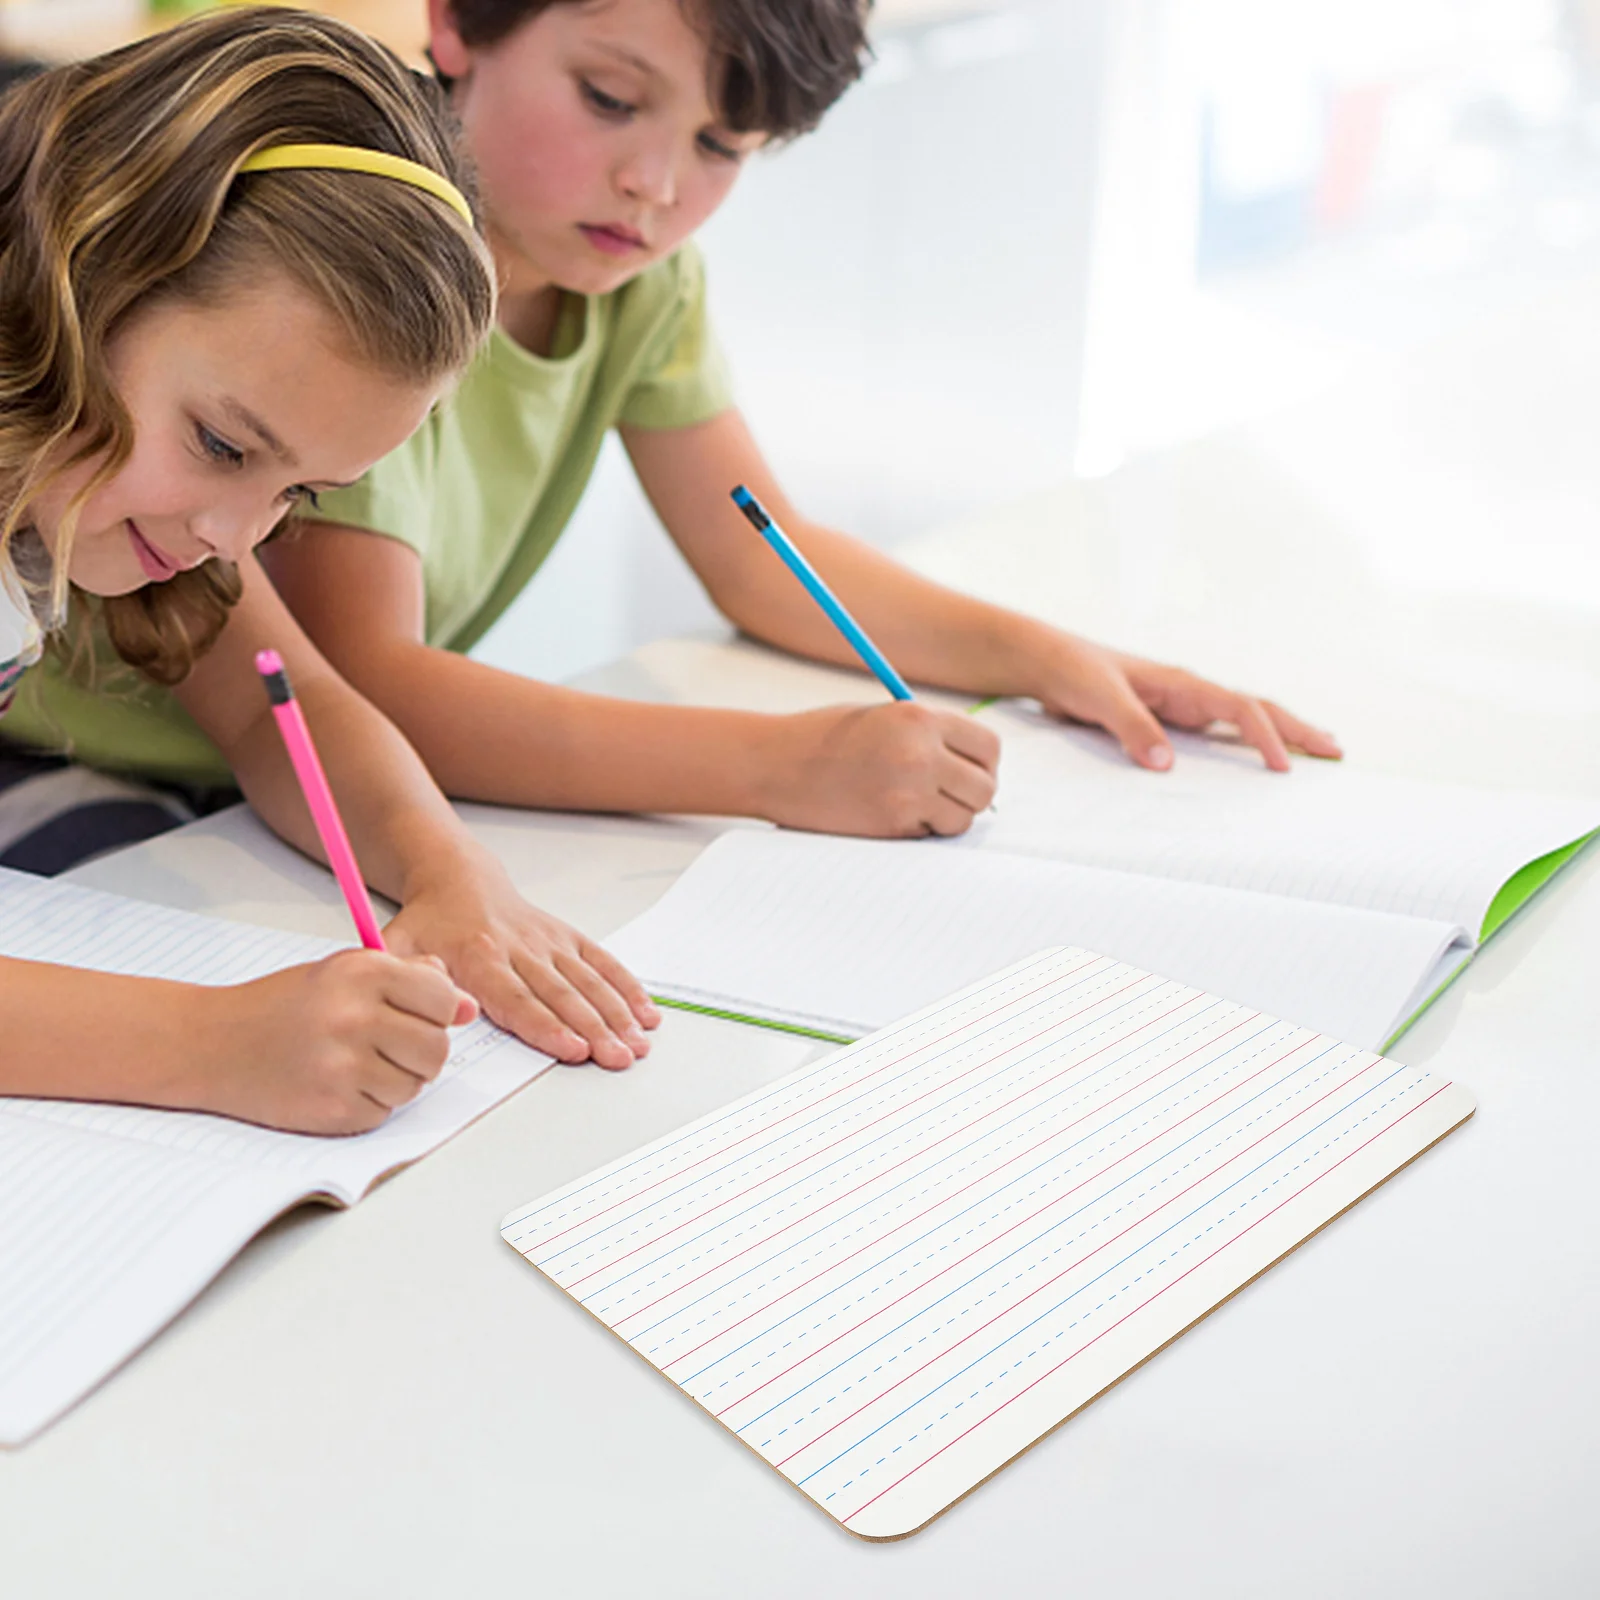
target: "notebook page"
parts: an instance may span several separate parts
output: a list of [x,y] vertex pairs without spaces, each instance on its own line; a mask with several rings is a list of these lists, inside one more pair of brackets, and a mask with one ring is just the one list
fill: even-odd
[[1444,963],[1435,983],[1469,954],[1458,929],[1442,923],[955,847],[949,841],[883,842],[764,830],[739,830],[715,840],[655,906],[614,935],[608,946],[662,996],[855,1038],[1048,944],[1078,944],[1375,1049],[1409,1012],[1419,986]]
[[1047,951],[750,1096],[510,1215],[502,1226],[509,1243],[850,1532],[881,1540],[913,1533],[1471,1114],[1471,1098],[1442,1079],[1081,950]]
[[[372,1133],[339,1140],[287,1134],[210,1115],[81,1102],[0,1098],[0,1443],[18,1443],[70,1406],[170,1320],[260,1228],[288,1206],[317,1192],[353,1202],[381,1175],[423,1155],[550,1065],[551,1061],[482,1023],[457,1031],[450,1062],[440,1080]],[[240,982],[338,948],[320,939],[210,919],[14,873],[0,872],[0,955],[206,983]]]
[[[86,1102],[0,1098],[0,1107],[43,1123],[146,1141],[162,1148],[299,1174],[307,1192],[320,1189],[352,1202],[380,1175],[429,1151],[549,1066],[551,1061],[484,1022],[455,1031],[451,1059],[437,1081],[373,1132],[345,1140],[282,1133],[218,1116]],[[341,946],[304,935],[220,920],[5,871],[0,874],[0,954],[126,974],[211,984],[240,983],[296,963],[319,959]]]
[[1477,936],[1496,892],[1521,866],[1600,827],[1600,804],[1577,797],[1435,785],[1363,772],[1356,767],[1297,758],[1291,775],[1268,774],[1255,751],[1194,736],[1176,735],[1177,760],[1171,772],[1156,775],[1134,767],[1102,734],[1071,728],[1021,706],[1005,704],[981,714],[1003,739],[998,811],[979,820],[968,841],[978,847],[1347,905],[1458,924]]
[[0,1445],[19,1445],[62,1413],[137,1350],[193,1298],[263,1225],[302,1197],[306,1184],[293,1173],[238,1165],[213,1156],[157,1147],[141,1140],[59,1126],[14,1112],[0,1099]]

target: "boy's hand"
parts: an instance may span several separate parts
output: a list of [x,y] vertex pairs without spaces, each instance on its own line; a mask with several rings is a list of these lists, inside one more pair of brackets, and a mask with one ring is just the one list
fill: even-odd
[[1289,771],[1288,748],[1328,759],[1339,759],[1343,753],[1332,735],[1308,725],[1274,703],[1224,688],[1181,669],[1114,652],[1077,637],[1061,636],[1044,690],[1035,692],[1047,711],[1064,718],[1104,727],[1116,737],[1132,760],[1148,769],[1165,770],[1173,764],[1173,749],[1161,723],[1197,731],[1219,721],[1234,724],[1244,742],[1258,749],[1270,770]]
[[763,786],[761,814],[780,824],[809,830],[878,837],[914,837],[962,834],[994,798],[1000,742],[993,732],[967,715],[936,711],[912,701],[865,707],[830,708],[774,719],[775,752]]
[[384,932],[387,944],[398,953],[426,953],[441,958],[454,979],[480,1003],[486,1016],[534,1048],[570,1063],[590,1060],[613,1071],[627,1067],[650,1050],[644,1030],[657,1026],[661,1015],[638,981],[609,953],[571,927],[533,907],[518,894],[497,862],[483,851],[440,862],[435,876],[408,896],[402,910]]
[[374,1128],[436,1077],[450,1055],[448,1028],[474,1020],[477,1005],[451,982],[440,963],[354,949],[240,985],[199,991],[201,1011],[187,1054],[194,1064],[195,1083],[175,1093],[170,1102],[292,1131],[316,1134],[354,1134]]

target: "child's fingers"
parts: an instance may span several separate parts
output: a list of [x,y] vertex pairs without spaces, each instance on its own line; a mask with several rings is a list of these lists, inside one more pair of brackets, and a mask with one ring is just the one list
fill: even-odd
[[579,1062],[590,1058],[589,1042],[560,1016],[545,996],[536,993],[509,961],[498,957],[487,960],[481,973],[472,973],[469,980],[486,1016],[498,1026],[513,1034],[530,1046],[568,1062]]
[[1260,752],[1270,770],[1285,773],[1291,769],[1288,752],[1273,720],[1262,703],[1248,696],[1234,695],[1229,697],[1233,704],[1221,714],[1236,725],[1242,739]]
[[1135,763],[1153,770],[1166,770],[1172,766],[1173,754],[1170,742],[1160,722],[1139,697],[1125,677],[1117,674],[1106,679],[1098,703],[1087,716],[1098,722],[1117,738],[1128,755]]
[[422,1089],[428,1080],[412,1072],[385,1056],[381,1056],[372,1061],[361,1074],[360,1094],[390,1112],[410,1102]]
[[383,987],[384,997],[391,1006],[441,1027],[453,1026],[460,1015],[463,999],[476,1011],[475,1003],[452,981],[443,963],[434,957],[394,959]]
[[436,1079],[449,1057],[450,1042],[443,1024],[430,1024],[419,1017],[390,1008],[382,1017],[373,1034],[373,1044],[377,1054],[395,1068],[406,1073],[420,1084]]
[[943,837],[954,837],[966,832],[973,822],[975,813],[973,809],[941,792],[933,797],[926,808],[924,824],[924,831]]
[[940,718],[940,731],[943,742],[948,749],[992,775],[997,770],[1000,756],[1000,740],[993,730],[973,717],[965,714],[946,714]]
[[661,1022],[661,1012],[642,984],[623,963],[602,946],[586,939],[580,939],[578,954],[606,980],[623,998],[636,1020],[645,1028],[654,1028]]
[[557,950],[552,959],[553,965],[598,1015],[608,1032],[628,1046],[636,1057],[648,1053],[649,1044],[626,1000],[612,984],[576,951]]
[[936,778],[938,791],[974,814],[985,810],[993,800],[996,788],[996,781],[993,772],[961,756],[949,754],[939,764]]
[[1330,759],[1342,759],[1343,752],[1335,737],[1330,733],[1310,725],[1271,701],[1261,701],[1263,706],[1281,735],[1286,742],[1310,755]]
[[633,1064],[635,1052],[604,1020],[599,1012],[554,964],[526,954],[519,960],[513,956],[512,969],[523,985],[525,999],[514,1004],[517,1014],[532,1013],[533,1008],[550,1012],[567,1034],[578,1041],[578,1055],[574,1055],[570,1049],[558,1052],[566,1060],[592,1059],[600,1066],[617,1071]]

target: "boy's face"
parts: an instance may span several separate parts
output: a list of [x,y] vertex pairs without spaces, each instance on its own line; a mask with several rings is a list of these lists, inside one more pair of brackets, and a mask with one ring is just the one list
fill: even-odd
[[615,289],[674,250],[708,218],[732,188],[743,160],[765,141],[762,134],[735,134],[722,127],[708,97],[708,49],[673,0],[566,0],[546,8],[493,47],[469,50],[455,31],[448,0],[430,0],[431,48],[441,71],[457,80],[457,105],[482,184],[491,238],[511,295],[555,284],[572,292],[598,294]]

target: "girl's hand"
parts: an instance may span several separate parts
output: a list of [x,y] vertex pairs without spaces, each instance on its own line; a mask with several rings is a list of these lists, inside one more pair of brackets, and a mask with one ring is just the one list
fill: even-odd
[[484,851],[441,862],[433,876],[407,896],[404,906],[384,934],[391,951],[439,956],[460,986],[478,999],[487,1018],[533,1047],[566,1062],[593,1061],[611,1070],[626,1068],[650,1050],[644,1030],[657,1027],[661,1015],[638,981],[609,952],[564,923],[534,908],[518,894],[498,863]]
[[1172,765],[1174,752],[1161,723],[1198,731],[1217,721],[1234,724],[1242,740],[1258,750],[1271,771],[1289,771],[1288,749],[1335,760],[1343,754],[1334,736],[1305,723],[1274,703],[1224,688],[1181,669],[1114,652],[1082,639],[1062,635],[1044,690],[1035,692],[1047,711],[1068,719],[1103,727],[1114,735],[1134,762],[1150,769],[1165,770]]
[[190,1052],[194,1082],[170,1102],[291,1131],[315,1134],[354,1134],[374,1128],[436,1077],[449,1056],[449,1028],[474,1020],[477,1005],[451,982],[440,963],[354,949],[238,986],[196,990],[199,1012]]
[[1000,746],[995,733],[968,715],[937,711],[911,701],[860,707],[829,708],[773,719],[771,751],[761,801],[761,815],[780,824],[817,831],[878,837],[915,837],[962,834],[994,798]]

